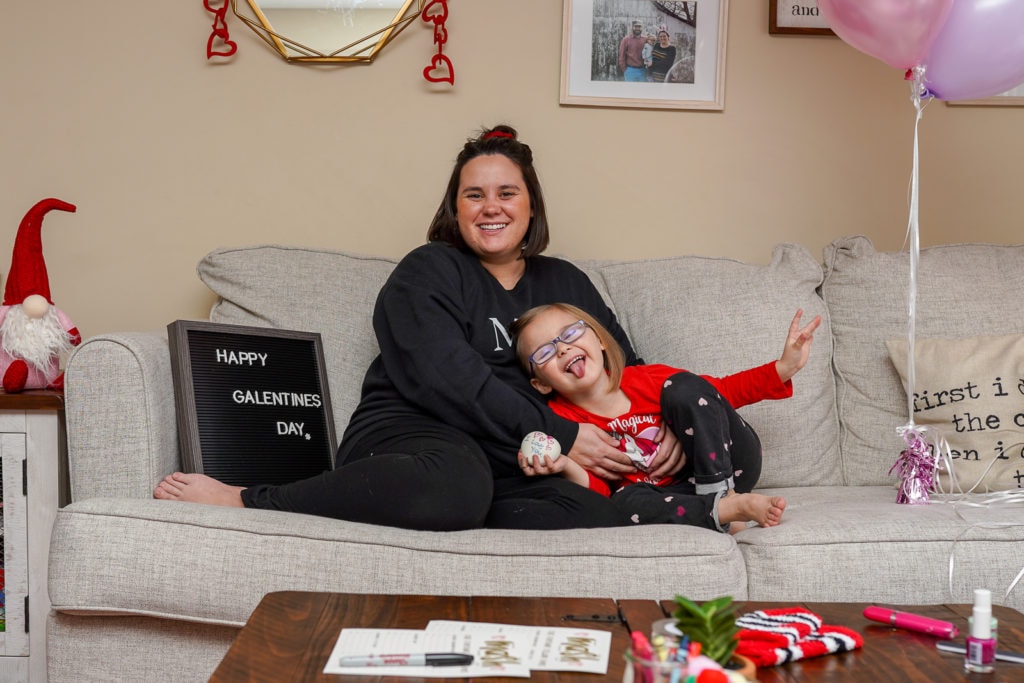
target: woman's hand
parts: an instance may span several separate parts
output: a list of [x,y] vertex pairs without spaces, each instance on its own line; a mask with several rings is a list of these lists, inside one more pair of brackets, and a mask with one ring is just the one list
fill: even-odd
[[655,439],[659,446],[654,458],[651,463],[651,478],[657,480],[678,473],[685,465],[686,457],[681,443],[670,429],[663,422]]
[[589,424],[580,424],[578,434],[571,450],[567,455],[580,466],[603,479],[614,480],[621,479],[622,474],[637,470],[627,455],[618,449],[619,441],[608,434],[595,425]]
[[776,369],[783,383],[787,382],[801,369],[805,366],[808,360],[813,338],[813,334],[821,322],[821,316],[816,316],[806,327],[800,328],[800,323],[803,312],[801,308],[796,313],[790,325],[782,355],[776,363]]

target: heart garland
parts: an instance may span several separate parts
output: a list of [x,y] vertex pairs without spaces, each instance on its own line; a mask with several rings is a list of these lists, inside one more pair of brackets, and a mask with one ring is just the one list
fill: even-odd
[[207,42],[207,60],[215,56],[222,57],[230,57],[237,51],[237,44],[230,39],[226,18],[229,0],[222,0],[222,5],[218,8],[211,7],[210,0],[204,0],[203,3],[205,8],[214,15],[212,30]]
[[437,52],[432,56],[430,64],[423,69],[423,76],[429,82],[433,83],[446,82],[454,86],[454,68],[451,59],[443,54],[443,47],[448,39],[448,32],[446,26],[446,21],[448,17],[448,0],[431,0],[424,8],[421,15],[422,22],[434,24],[433,41],[437,46]]

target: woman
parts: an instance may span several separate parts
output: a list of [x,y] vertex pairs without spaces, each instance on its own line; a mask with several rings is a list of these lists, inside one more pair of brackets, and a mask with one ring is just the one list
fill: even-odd
[[[625,522],[606,498],[558,477],[530,478],[521,473],[516,459],[521,439],[535,429],[554,435],[570,457],[598,475],[615,479],[634,468],[612,438],[593,425],[580,425],[558,417],[536,396],[519,366],[508,330],[521,313],[538,304],[564,299],[590,312],[607,327],[625,349],[629,363],[639,362],[619,324],[585,274],[567,261],[541,256],[549,239],[544,203],[530,148],[518,140],[515,129],[500,125],[467,142],[458,157],[443,198],[428,232],[428,243],[410,252],[396,267],[379,294],[372,321],[381,353],[366,372],[361,400],[343,436],[336,469],[297,483],[275,486],[232,487],[200,474],[171,474],[154,489],[156,498],[290,511],[414,529],[449,530],[481,527],[553,529],[620,525]],[[679,443],[667,432],[656,468],[668,473],[682,466]]]
[[660,28],[657,35],[658,43],[653,49],[652,54],[651,65],[649,71],[651,79],[655,82],[665,82],[667,74],[675,62],[677,52],[676,47],[670,45],[670,36],[665,28]]

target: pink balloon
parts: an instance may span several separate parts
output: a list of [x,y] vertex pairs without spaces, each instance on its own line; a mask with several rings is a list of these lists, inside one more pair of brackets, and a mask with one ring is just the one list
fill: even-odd
[[946,100],[982,98],[998,94],[1024,83],[1024,0],[956,0],[946,23],[933,43],[925,62],[924,84],[935,97]]
[[922,64],[953,6],[955,0],[818,0],[819,10],[831,29],[849,45],[896,68],[907,69]]

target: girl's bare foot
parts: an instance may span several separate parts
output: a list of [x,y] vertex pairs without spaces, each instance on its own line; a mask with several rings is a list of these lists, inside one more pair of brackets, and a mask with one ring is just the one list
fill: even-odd
[[163,479],[155,488],[153,494],[154,498],[165,500],[171,500],[234,507],[244,507],[241,498],[240,494],[244,487],[228,485],[203,474],[174,472]]
[[769,496],[753,493],[738,493],[731,489],[728,494],[720,498],[718,505],[719,522],[724,526],[729,523],[731,530],[737,528],[732,522],[748,522],[752,521],[763,527],[777,526],[781,521],[786,504],[785,500],[780,496]]

